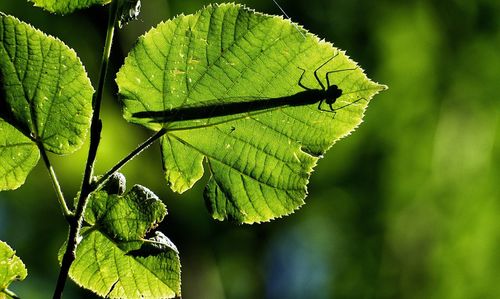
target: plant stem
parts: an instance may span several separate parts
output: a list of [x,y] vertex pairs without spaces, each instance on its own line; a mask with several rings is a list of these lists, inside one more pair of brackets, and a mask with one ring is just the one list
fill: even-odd
[[114,30],[117,17],[118,0],[111,1],[109,9],[109,16],[107,28],[106,39],[101,62],[101,67],[99,77],[98,87],[92,102],[93,110],[92,121],[90,129],[90,145],[79,197],[77,207],[74,216],[70,220],[69,234],[65,252],[62,259],[59,275],[53,297],[54,299],[61,298],[71,265],[76,257],[76,249],[80,235],[80,231],[84,217],[85,208],[91,193],[91,183],[94,165],[101,135],[102,123],[100,119],[100,109],[107,72]]
[[70,211],[68,207],[58,180],[54,170],[51,164],[47,154],[42,144],[38,142],[37,141],[37,145],[41,154],[43,160],[49,173],[52,183],[56,193],[57,198],[61,207],[63,214],[68,221],[73,215],[71,211]]
[[9,296],[15,299],[20,299],[16,294],[8,289],[5,289],[1,291],[3,292]]
[[137,156],[144,150],[146,149],[153,143],[167,132],[167,130],[163,128],[138,146],[134,150],[121,160],[101,177],[98,181],[93,184],[91,188],[91,192],[101,188],[114,173],[119,170],[127,163]]

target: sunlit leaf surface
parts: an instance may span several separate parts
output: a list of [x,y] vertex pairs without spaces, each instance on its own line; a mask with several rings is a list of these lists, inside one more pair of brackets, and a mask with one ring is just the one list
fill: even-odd
[[7,289],[10,284],[14,281],[18,280],[20,281],[25,279],[27,275],[27,271],[25,266],[19,257],[15,256],[15,251],[8,245],[4,242],[0,241],[0,298],[12,298],[13,293]]
[[180,295],[180,263],[177,248],[165,235],[158,231],[151,237],[145,236],[162,221],[167,212],[163,203],[149,190],[141,186],[137,185],[122,196],[100,191],[96,192],[91,198],[86,211],[86,221],[90,226],[83,227],[83,237],[77,248],[77,257],[70,270],[70,277],[78,284],[104,297],[115,298],[172,298]]
[[65,14],[70,13],[76,10],[88,8],[94,5],[103,5],[107,3],[111,2],[111,0],[28,0],[34,3],[35,6],[40,7],[48,11],[55,13],[61,14]]
[[39,152],[35,144],[28,138],[11,125],[1,119],[0,120],[0,190],[11,189],[15,189],[24,183],[25,179],[31,170],[36,164],[39,158]]
[[[205,199],[214,218],[222,220],[228,218],[247,223],[265,221],[291,213],[304,203],[309,176],[317,161],[334,142],[350,133],[361,122],[365,108],[372,96],[386,87],[369,80],[361,69],[340,50],[282,18],[261,14],[236,4],[210,5],[193,15],[181,16],[161,24],[139,39],[116,77],[124,107],[124,117],[129,121],[157,131],[163,128],[169,130],[161,140],[162,154],[167,182],[175,192],[184,192],[203,176],[203,160],[211,176],[205,191]],[[330,108],[326,102],[319,103],[325,93],[320,96],[315,91],[328,88],[327,81],[331,86],[330,92],[340,88],[342,94]],[[316,70],[319,80],[313,75]]]
[[84,141],[90,122],[93,89],[82,64],[75,52],[59,40],[45,34],[11,16],[0,14],[0,132],[0,190],[16,188],[23,183],[27,175],[37,162],[39,155],[36,149],[37,142],[47,150],[57,154],[69,154],[80,148]]

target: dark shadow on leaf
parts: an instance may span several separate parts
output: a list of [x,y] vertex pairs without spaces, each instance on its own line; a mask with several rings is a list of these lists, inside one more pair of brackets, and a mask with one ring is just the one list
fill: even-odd
[[[201,101],[202,106],[184,107],[161,111],[148,111],[133,113],[132,117],[152,119],[149,122],[160,123],[165,123],[177,121],[184,121],[205,119],[216,117],[229,116],[243,113],[254,112],[269,110],[281,107],[293,107],[309,105],[319,103],[318,108],[322,111],[331,112],[336,109],[326,110],[321,109],[321,105],[325,100],[329,105],[334,103],[337,98],[341,96],[342,92],[335,84],[329,88],[334,88],[335,94],[332,95],[330,90],[313,89],[302,91],[292,95],[283,97],[271,98],[239,97],[244,101],[224,103],[213,103],[213,100],[207,101]],[[247,100],[252,98],[255,100]]]
[[156,230],[154,237],[147,239],[148,242],[144,242],[140,248],[136,250],[131,250],[126,254],[133,257],[144,257],[153,256],[165,253],[169,251],[174,251],[172,252],[178,253],[176,246],[171,242],[169,238],[162,233]]

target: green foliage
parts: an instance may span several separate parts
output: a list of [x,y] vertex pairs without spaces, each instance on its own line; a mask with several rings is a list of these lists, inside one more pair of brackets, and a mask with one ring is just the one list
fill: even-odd
[[[183,298],[312,298],[447,299],[500,298],[499,212],[500,142],[499,94],[500,90],[500,0],[390,1],[313,1],[278,1],[293,20],[299,20],[312,32],[344,49],[364,67],[370,76],[390,85],[391,89],[370,102],[363,125],[352,136],[336,144],[319,163],[310,179],[307,205],[293,216],[261,226],[235,226],[211,221],[204,211],[198,186],[180,196],[172,194],[164,187],[155,145],[123,169],[130,182],[142,184],[155,191],[169,206],[166,231],[182,251]],[[52,298],[54,279],[54,244],[60,244],[67,232],[61,221],[43,167],[36,167],[21,190],[0,193],[0,239],[9,240],[29,267],[30,279],[13,286],[21,298],[36,299]],[[52,16],[23,0],[0,0],[0,9],[57,36],[76,49],[92,76],[97,78],[105,21],[105,6],[65,17]],[[116,86],[107,80],[102,115],[103,131],[95,173],[104,172],[145,138],[145,131],[123,123],[115,97]],[[209,2],[204,0],[176,1],[144,0],[140,19],[115,35],[112,63],[122,62],[121,52],[130,48],[138,35],[179,13],[192,13]],[[86,150],[67,157],[53,157],[54,168],[61,178],[61,188],[71,197],[81,182],[82,164]],[[271,0],[242,1],[261,11],[280,13]],[[97,297],[68,283],[64,295],[71,299]],[[317,86],[313,78],[309,86]]]
[[0,298],[14,298],[15,295],[9,290],[7,289],[12,282],[16,280],[21,281],[25,279],[27,275],[27,271],[25,266],[19,257],[16,256],[14,251],[9,245],[2,241],[0,241]]
[[89,200],[85,220],[90,225],[83,228],[82,239],[77,248],[76,259],[70,270],[70,276],[78,284],[102,296],[113,298],[172,298],[180,294],[180,263],[177,249],[169,239],[160,232],[156,231],[154,237],[144,239],[146,234],[162,221],[167,212],[165,206],[154,193],[142,186],[135,185],[132,189],[123,195],[110,194],[105,191],[97,191]]
[[39,153],[35,144],[27,137],[10,124],[0,119],[0,161],[2,162],[0,165],[0,190],[15,189],[24,183],[26,177],[39,160]]
[[88,8],[94,5],[103,5],[112,1],[110,0],[28,0],[35,4],[35,5],[53,13],[64,14],[70,13],[76,10],[81,9]]
[[[211,177],[205,191],[205,198],[214,218],[221,220],[228,218],[247,223],[266,221],[289,214],[303,204],[309,177],[317,161],[335,141],[348,134],[361,122],[364,110],[372,96],[386,87],[370,81],[359,67],[340,50],[282,18],[257,13],[237,4],[211,5],[193,15],[181,16],[161,24],[139,39],[117,76],[120,95],[124,105],[124,117],[129,121],[156,131],[164,129],[168,132],[161,140],[163,164],[167,181],[174,191],[184,192],[203,176],[203,162],[205,158]],[[322,88],[312,75],[316,70],[325,86],[327,72],[331,84],[337,84],[344,95],[337,99],[335,115],[318,109],[318,100],[311,103],[310,99],[302,99],[307,105],[293,102],[292,96],[305,90],[298,84],[304,69],[305,73],[303,84],[315,89]],[[183,119],[182,108],[198,108],[209,112],[235,104],[248,105],[249,98],[255,106],[275,98],[284,102],[280,109],[262,107],[258,113],[244,112],[237,117],[229,109],[226,115],[188,120]],[[157,121],[149,116],[162,111],[166,113],[179,109],[176,121]],[[289,104],[282,101],[290,97]],[[141,114],[147,117],[136,117]]]
[[[259,13],[237,4],[210,5],[192,15],[182,15],[160,24],[138,40],[116,77],[126,120],[157,132],[101,177],[91,180],[101,135],[100,107],[114,28],[138,16],[140,1],[118,0],[111,5],[98,92],[92,101],[93,88],[82,64],[74,51],[58,40],[14,18],[0,13],[0,190],[17,188],[23,183],[41,155],[47,167],[64,215],[70,227],[68,240],[60,250],[61,270],[54,297],[61,296],[68,275],[79,285],[103,297],[116,298],[171,298],[180,296],[180,263],[177,248],[165,235],[155,229],[167,214],[166,207],[154,193],[138,184],[126,193],[125,177],[116,171],[159,138],[167,182],[174,191],[181,193],[189,189],[202,177],[204,160],[211,176],[203,194],[214,219],[232,219],[244,224],[267,221],[290,214],[304,204],[309,178],[317,162],[336,141],[352,132],[361,122],[366,108],[373,96],[387,87],[369,80],[361,68],[341,50],[283,18]],[[70,211],[46,151],[61,155],[73,153],[82,146],[92,118],[89,155],[86,163],[83,181],[74,210]],[[32,0],[36,5],[60,14],[111,1],[52,1]]]
[[0,190],[13,189],[21,185],[29,172],[37,162],[39,155],[35,149],[36,144],[55,154],[70,154],[82,146],[90,122],[91,110],[91,100],[93,89],[82,64],[75,52],[59,40],[47,35],[16,18],[1,14],[0,19],[0,106],[0,129],[2,133],[0,137],[0,166]]

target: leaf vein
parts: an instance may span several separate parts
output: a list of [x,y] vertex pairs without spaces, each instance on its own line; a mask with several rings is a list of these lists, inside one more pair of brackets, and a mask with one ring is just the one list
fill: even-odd
[[[238,173],[248,177],[253,180],[259,183],[261,183],[268,186],[272,188],[276,188],[280,190],[299,190],[301,189],[289,188],[284,188],[277,186],[270,185],[260,181],[256,178],[253,177],[248,174],[242,172],[241,170],[237,169],[230,165],[226,162],[221,160],[216,157],[209,154],[189,143],[185,142],[186,145],[197,151],[201,153],[209,159],[212,159],[233,170]],[[173,137],[179,140],[179,142],[182,142],[180,138],[176,135],[172,134]]]

